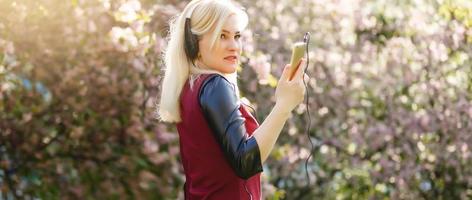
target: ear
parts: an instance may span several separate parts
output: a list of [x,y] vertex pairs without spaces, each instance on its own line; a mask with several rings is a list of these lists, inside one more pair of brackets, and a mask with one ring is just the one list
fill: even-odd
[[184,36],[185,42],[184,40],[185,46],[185,51],[187,56],[189,60],[193,61],[194,60],[198,57],[199,53],[199,45],[198,36],[192,33],[191,31],[191,27],[190,18],[187,18],[185,22],[185,31],[184,29],[185,34]]

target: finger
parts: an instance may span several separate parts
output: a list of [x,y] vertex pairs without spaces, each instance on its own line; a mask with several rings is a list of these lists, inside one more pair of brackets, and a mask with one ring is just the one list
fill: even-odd
[[303,71],[306,61],[305,63],[305,59],[302,59],[301,62],[299,62],[298,68],[296,73],[294,77],[294,79],[299,80],[301,80],[302,76],[303,78],[304,71],[304,69]]
[[280,78],[280,80],[288,80],[289,75],[290,71],[290,66],[288,63],[284,68],[282,74]]

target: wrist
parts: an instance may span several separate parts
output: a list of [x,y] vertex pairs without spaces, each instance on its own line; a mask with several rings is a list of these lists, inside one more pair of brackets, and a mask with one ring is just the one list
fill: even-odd
[[287,118],[288,118],[291,112],[291,110],[286,106],[279,103],[276,103],[273,109],[274,112]]

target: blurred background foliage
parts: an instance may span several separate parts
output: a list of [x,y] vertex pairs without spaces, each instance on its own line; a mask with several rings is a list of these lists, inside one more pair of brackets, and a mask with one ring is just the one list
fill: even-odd
[[[261,123],[274,104],[273,91],[282,68],[289,61],[291,43],[301,39],[305,31],[311,32],[309,76],[309,108],[311,115],[311,128],[309,134],[315,145],[313,152],[305,132],[307,122],[305,105],[299,105],[286,124],[277,145],[264,168],[262,190],[265,199],[472,199],[472,193],[472,61],[472,2],[468,0],[427,0],[397,1],[375,0],[302,0],[261,1],[239,0],[251,19],[249,26],[243,33],[244,49],[242,64],[239,70],[239,82],[242,96],[255,106]],[[159,0],[1,0],[0,5],[0,199],[182,199],[183,173],[179,157],[178,136],[174,125],[156,121],[155,107],[159,97],[163,63],[160,56],[166,44],[169,19],[180,12],[189,1]],[[305,162],[311,150],[314,154],[308,163],[309,185],[305,172]]]

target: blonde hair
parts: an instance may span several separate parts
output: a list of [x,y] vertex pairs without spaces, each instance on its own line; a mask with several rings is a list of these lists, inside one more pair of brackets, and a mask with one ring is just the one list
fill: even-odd
[[226,19],[232,14],[236,14],[240,21],[241,29],[246,28],[248,21],[248,16],[244,11],[229,0],[193,0],[184,8],[183,12],[170,20],[170,28],[168,38],[168,45],[164,53],[164,57],[165,73],[162,85],[161,96],[157,111],[159,121],[176,123],[181,121],[179,100],[183,88],[188,78],[192,89],[194,81],[202,74],[216,73],[225,77],[234,84],[238,97],[239,91],[237,84],[237,73],[225,74],[215,70],[201,68],[193,64],[194,61],[188,59],[184,48],[185,36],[185,18],[190,15],[191,26],[191,30],[194,35],[200,36],[208,32],[213,31],[211,43],[212,49],[219,38],[219,35]]

